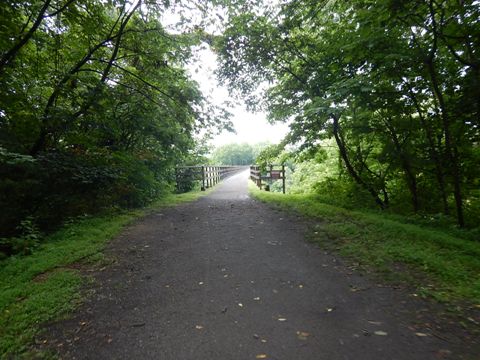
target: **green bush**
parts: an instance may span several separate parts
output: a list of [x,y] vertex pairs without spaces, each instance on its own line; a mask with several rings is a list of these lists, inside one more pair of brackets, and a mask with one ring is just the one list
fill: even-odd
[[144,206],[158,197],[161,192],[170,190],[168,183],[168,170],[149,159],[136,157],[130,154],[121,153],[66,151],[54,151],[41,154],[35,158],[8,152],[3,149],[0,153],[0,207],[4,210],[0,219],[0,252],[6,254],[29,253],[41,239],[36,235],[41,231],[48,232],[58,227],[64,220],[82,215],[97,213],[112,207],[130,208]]

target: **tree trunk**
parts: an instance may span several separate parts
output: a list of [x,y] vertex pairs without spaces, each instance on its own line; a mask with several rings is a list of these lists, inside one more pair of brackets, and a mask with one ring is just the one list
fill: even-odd
[[374,200],[383,211],[387,206],[384,201],[382,201],[375,190],[360,177],[351,164],[345,144],[340,133],[339,124],[339,120],[336,115],[332,114],[331,116],[333,120],[333,132],[337,145],[339,149],[340,156],[341,156],[346,167],[349,173],[356,182],[370,193]]
[[461,187],[461,180],[460,169],[458,159],[458,149],[451,134],[451,125],[449,116],[446,108],[444,99],[438,82],[433,60],[427,62],[427,67],[430,77],[433,92],[438,101],[440,108],[445,141],[445,151],[446,159],[449,165],[450,174],[454,187],[454,194],[457,216],[457,222],[460,227],[464,227],[463,203]]
[[445,174],[441,160],[434,140],[434,136],[431,128],[427,121],[423,115],[422,110],[415,95],[411,86],[407,83],[410,98],[413,102],[420,120],[422,127],[425,132],[426,137],[429,146],[428,150],[430,157],[433,161],[435,166],[435,177],[436,177],[442,201],[443,211],[445,215],[449,215],[450,211],[448,203],[447,196],[445,180]]
[[405,179],[411,195],[412,206],[415,213],[417,213],[419,209],[418,190],[417,185],[416,176],[412,168],[408,155],[404,151],[401,145],[394,127],[389,120],[385,119],[383,120],[397,152],[400,158],[402,167],[405,175]]
[[445,148],[446,158],[449,165],[450,175],[452,179],[454,187],[454,195],[456,207],[458,226],[464,227],[463,203],[461,187],[461,181],[460,168],[458,158],[458,149],[451,134],[451,122],[445,102],[442,91],[439,84],[435,67],[435,59],[438,48],[438,40],[439,32],[434,5],[435,5],[435,0],[430,0],[429,3],[430,16],[432,27],[433,43],[425,63],[430,79],[434,95],[438,102],[440,108],[445,141]]

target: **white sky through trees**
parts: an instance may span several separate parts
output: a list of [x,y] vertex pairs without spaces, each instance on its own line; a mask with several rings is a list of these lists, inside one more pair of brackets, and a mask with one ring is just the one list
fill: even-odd
[[[226,109],[234,115],[231,119],[237,134],[225,131],[211,140],[211,145],[218,146],[230,143],[241,143],[246,142],[252,144],[262,142],[279,143],[288,132],[288,124],[268,124],[265,113],[254,113],[248,112],[243,104],[237,104],[230,98],[227,88],[218,84],[214,71],[217,67],[216,56],[206,43],[201,46],[197,47],[195,59],[188,67],[191,77],[198,82],[203,93],[214,104],[220,106],[226,102],[233,103]],[[207,31],[213,34],[220,34],[222,25],[218,15],[222,9],[216,8],[211,11],[200,11],[198,2],[182,8],[174,7],[162,16],[162,22],[166,28],[174,33],[191,31],[198,26],[207,28]]]
[[[217,146],[235,142],[240,143],[246,142],[252,144],[262,142],[278,143],[286,134],[288,130],[288,125],[284,124],[276,124],[272,125],[267,122],[265,113],[251,113],[246,110],[244,104],[233,105],[227,109],[233,114],[232,121],[237,133],[235,134],[225,131],[211,140],[212,145]],[[230,100],[227,89],[219,84],[217,82],[214,72],[216,68],[216,55],[208,48],[198,50],[198,60],[189,67],[192,78],[198,82],[202,91],[205,95],[210,96],[212,102],[218,105]]]

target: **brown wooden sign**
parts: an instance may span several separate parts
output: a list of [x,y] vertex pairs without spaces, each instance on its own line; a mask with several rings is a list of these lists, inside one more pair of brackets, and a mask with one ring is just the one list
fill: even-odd
[[286,181],[285,172],[285,165],[275,165],[267,165],[266,168],[262,171],[261,167],[257,165],[250,166],[250,177],[253,182],[261,189],[265,189],[266,191],[270,191],[270,186],[274,181],[281,180],[282,182],[282,191],[285,195],[285,185]]
[[271,176],[269,177],[273,180],[281,179],[282,177],[282,171],[280,170],[272,170],[270,174]]

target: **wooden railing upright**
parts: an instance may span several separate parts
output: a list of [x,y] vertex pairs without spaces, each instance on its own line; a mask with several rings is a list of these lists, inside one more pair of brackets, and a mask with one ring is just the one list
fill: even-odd
[[270,186],[273,181],[280,180],[282,181],[282,191],[285,195],[285,189],[286,185],[285,183],[286,179],[285,174],[285,164],[279,165],[270,164],[266,166],[262,172],[262,167],[255,165],[250,166],[250,177],[252,181],[256,183],[256,184],[260,189],[264,188],[266,191],[270,191]]
[[217,166],[204,165],[200,166],[178,166],[175,173],[176,179],[176,187],[178,192],[190,191],[193,184],[194,183],[199,181],[201,190],[204,191],[209,188],[214,186],[224,179],[246,168],[245,166]]

